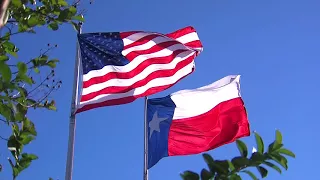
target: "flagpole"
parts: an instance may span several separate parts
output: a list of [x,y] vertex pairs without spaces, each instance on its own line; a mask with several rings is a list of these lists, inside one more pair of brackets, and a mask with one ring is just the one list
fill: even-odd
[[144,180],[148,180],[148,131],[147,114],[147,102],[148,98],[149,97],[145,96],[144,109],[144,170],[143,174]]
[[[76,120],[75,116],[76,106],[78,102],[78,95],[80,67],[80,50],[78,42],[77,43],[76,50],[76,54],[74,71],[74,75],[73,88],[71,104],[71,111],[69,125],[69,134],[68,147],[67,156],[65,180],[72,180],[73,163],[74,155],[74,144],[75,136]],[[79,23],[79,27],[78,34],[81,34],[82,30],[82,23]]]

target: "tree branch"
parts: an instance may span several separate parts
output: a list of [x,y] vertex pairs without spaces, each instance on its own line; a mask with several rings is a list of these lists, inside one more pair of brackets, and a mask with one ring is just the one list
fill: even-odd
[[0,136],[0,139],[7,141],[9,140],[6,138],[2,138],[4,137]]

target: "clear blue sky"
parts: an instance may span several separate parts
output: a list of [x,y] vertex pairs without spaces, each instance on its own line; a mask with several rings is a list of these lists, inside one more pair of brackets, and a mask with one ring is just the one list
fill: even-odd
[[[96,0],[90,7],[88,2],[86,21],[83,32],[144,30],[168,33],[189,25],[196,29],[205,49],[196,60],[196,71],[173,87],[151,97],[160,97],[182,89],[201,87],[230,74],[240,74],[242,94],[247,108],[252,130],[258,131],[268,144],[273,140],[276,127],[282,132],[285,146],[296,153],[297,159],[289,158],[289,170],[282,175],[271,170],[267,179],[272,180],[284,179],[288,180],[315,179],[315,174],[309,172],[317,172],[318,168],[313,163],[320,160],[317,154],[320,147],[318,136],[319,117],[315,114],[319,109],[320,96],[316,95],[320,92],[319,78],[320,74],[319,68],[320,26],[320,2],[316,0],[295,1],[283,0],[253,1],[255,0],[237,1],[209,0],[205,1],[177,0],[144,1],[140,0],[124,1]],[[142,179],[143,159],[143,98],[130,104],[96,109],[82,113],[77,117],[73,180],[118,179]],[[59,48],[50,54],[62,60],[57,69],[57,74],[63,81],[63,87],[52,96],[57,100],[58,112],[38,111],[29,115],[36,123],[38,132],[38,139],[24,149],[39,155],[39,160],[33,162],[30,168],[21,174],[19,180],[44,180],[51,176],[55,179],[64,179],[67,145],[70,107],[76,39],[76,35],[71,26],[64,26],[57,34],[43,29],[35,36],[16,36],[16,40],[21,49],[20,57],[28,59],[39,54],[39,49],[45,47],[47,43],[59,44]],[[172,180],[179,179],[179,173],[185,170],[199,171],[206,166],[200,154],[191,156],[169,157],[162,160],[150,170],[150,180]],[[225,159],[239,154],[235,144],[229,144],[209,152],[215,159]],[[1,142],[0,162],[5,163],[4,172],[0,174],[0,180],[11,180],[5,144]],[[249,146],[250,150],[255,143],[253,136],[243,139]],[[5,132],[4,127],[0,126],[0,131]]]

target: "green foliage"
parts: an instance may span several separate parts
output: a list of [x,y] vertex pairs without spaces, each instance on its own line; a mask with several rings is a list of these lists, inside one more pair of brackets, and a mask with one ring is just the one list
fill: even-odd
[[[9,6],[3,7],[6,9],[5,13],[0,13],[1,24],[0,51],[0,122],[8,126],[11,130],[11,134],[5,138],[3,134],[0,134],[1,140],[6,140],[8,149],[11,153],[12,157],[8,159],[8,165],[11,165],[13,179],[15,179],[21,172],[29,167],[33,161],[38,159],[37,155],[24,152],[24,147],[32,142],[37,136],[36,125],[28,118],[27,114],[30,108],[34,109],[43,108],[49,110],[56,110],[55,101],[49,99],[49,95],[60,87],[62,82],[55,79],[55,73],[54,69],[59,61],[58,59],[49,57],[49,52],[58,47],[48,44],[45,51],[41,50],[40,55],[29,60],[24,59],[19,57],[19,49],[11,39],[12,36],[27,36],[31,35],[35,36],[37,29],[42,28],[50,30],[57,31],[61,25],[68,24],[78,30],[81,22],[85,21],[81,12],[78,7],[79,1],[70,5],[67,0],[5,0],[1,2],[10,2]],[[0,173],[2,168],[4,164],[0,166]]]
[[276,136],[275,141],[270,144],[267,151],[264,151],[264,144],[263,140],[258,133],[254,133],[256,141],[257,147],[257,152],[253,152],[249,158],[246,144],[240,140],[237,140],[236,143],[241,156],[238,156],[231,159],[231,161],[227,160],[214,160],[209,154],[205,153],[203,155],[204,160],[209,168],[207,169],[202,169],[200,175],[192,171],[186,171],[179,175],[185,180],[241,180],[243,175],[245,175],[247,180],[248,176],[249,177],[254,180],[259,180],[258,176],[250,170],[255,167],[260,177],[263,178],[267,177],[268,173],[268,169],[266,168],[271,168],[281,174],[282,172],[279,166],[282,166],[286,171],[288,168],[288,161],[284,155],[295,158],[295,154],[287,149],[283,148],[282,140],[282,136],[280,131],[276,129]]

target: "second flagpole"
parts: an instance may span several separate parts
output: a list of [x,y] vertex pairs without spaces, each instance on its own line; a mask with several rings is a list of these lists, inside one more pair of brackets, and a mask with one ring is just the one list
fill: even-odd
[[144,101],[144,167],[143,176],[143,180],[148,180],[148,131],[147,110],[147,104],[148,98],[149,97],[145,96]]

